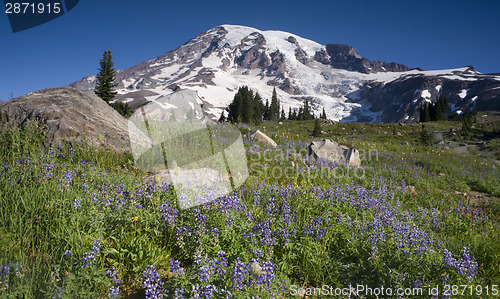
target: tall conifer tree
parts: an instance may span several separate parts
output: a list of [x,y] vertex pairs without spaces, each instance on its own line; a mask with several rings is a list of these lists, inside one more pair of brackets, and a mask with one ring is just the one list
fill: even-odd
[[106,49],[100,62],[99,72],[96,77],[97,81],[95,89],[95,94],[108,103],[113,100],[117,93],[114,89],[116,85],[114,81],[115,77],[114,63],[112,59],[111,51]]

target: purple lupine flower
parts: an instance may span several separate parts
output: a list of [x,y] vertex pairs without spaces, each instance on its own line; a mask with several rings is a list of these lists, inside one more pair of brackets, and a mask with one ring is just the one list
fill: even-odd
[[209,285],[205,285],[200,288],[200,296],[204,297],[202,298],[208,298],[206,299],[213,297],[216,291],[217,291],[217,287],[214,285],[213,285],[207,284]]
[[263,273],[259,275],[258,276],[257,285],[263,285],[266,289],[271,290],[272,280],[275,276],[274,272],[275,266],[272,262],[263,262],[262,261],[261,266]]
[[184,288],[176,288],[174,292],[174,299],[183,299],[185,298],[183,294],[184,294],[185,291]]
[[142,275],[143,279],[143,287],[147,299],[152,299],[163,298],[164,292],[165,290],[163,286],[164,284],[160,277],[160,276],[154,265],[148,265]]
[[0,290],[8,288],[9,286],[8,281],[9,283],[10,269],[12,265],[13,264],[9,263],[5,266],[0,266]]
[[192,298],[195,299],[201,299],[200,292],[200,286],[197,284],[192,286]]
[[226,254],[224,251],[220,251],[217,255],[217,259],[215,261],[215,271],[221,276],[225,275],[226,271],[225,267],[227,266],[227,261]]
[[180,265],[180,262],[177,260],[170,259],[170,271],[174,274],[176,273],[181,274],[183,273],[183,269]]
[[248,276],[248,271],[246,265],[242,262],[241,262],[239,257],[237,257],[233,268],[233,275],[231,279],[232,283],[233,282],[231,287],[236,290],[240,290],[244,289],[244,281]]
[[99,239],[94,240],[93,245],[90,252],[85,253],[83,261],[84,263],[84,265],[82,265],[82,268],[86,268],[93,265],[93,261],[95,257],[99,254],[101,245],[99,242],[101,239],[102,238],[97,238]]
[[201,264],[202,260],[202,252],[203,251],[199,250],[195,252],[194,263],[197,265]]
[[163,201],[161,205],[160,206],[160,211],[162,215],[162,218],[167,222],[169,226],[173,227],[175,225],[175,221],[179,212],[179,211],[172,207],[167,201]]
[[74,202],[74,209],[77,210],[81,205],[81,203],[82,199],[75,199]]
[[118,296],[119,292],[119,287],[121,284],[121,283],[117,276],[116,269],[114,268],[110,269],[112,270],[107,270],[106,273],[112,280],[114,285],[109,289],[108,294],[109,297],[115,298]]
[[214,261],[209,261],[208,264],[205,265],[199,268],[199,276],[201,281],[204,282],[208,282],[211,276],[212,275],[214,274],[214,270],[212,266],[212,262]]

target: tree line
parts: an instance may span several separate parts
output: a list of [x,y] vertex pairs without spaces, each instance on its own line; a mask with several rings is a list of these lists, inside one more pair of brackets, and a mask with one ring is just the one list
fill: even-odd
[[437,99],[435,103],[433,102],[430,103],[426,102],[421,106],[420,111],[420,115],[419,122],[424,122],[444,120],[448,120],[448,112],[449,114],[448,102],[445,96],[440,95]]
[[[281,105],[277,95],[276,89],[274,87],[270,104],[268,99],[264,105],[262,98],[259,93],[252,90],[246,86],[244,86],[239,88],[232,101],[225,111],[223,111],[219,119],[220,122],[227,121],[234,123],[260,124],[264,120],[276,121],[291,120],[311,120],[316,119],[315,115],[311,108],[307,99],[304,100],[304,105],[297,110],[289,107],[288,111],[288,115],[286,115],[284,107]],[[324,107],[323,110],[319,117],[319,118],[323,119],[327,118]],[[228,114],[226,118],[225,114],[226,110]]]
[[448,102],[445,96],[440,95],[437,99],[435,103],[433,102],[430,103],[426,102],[422,105],[420,109],[420,113],[419,122],[424,122],[446,120],[458,121],[462,123],[462,131],[465,135],[469,135],[471,132],[471,128],[477,112],[476,110],[466,111],[460,114],[456,113],[450,116],[450,111],[449,107]]

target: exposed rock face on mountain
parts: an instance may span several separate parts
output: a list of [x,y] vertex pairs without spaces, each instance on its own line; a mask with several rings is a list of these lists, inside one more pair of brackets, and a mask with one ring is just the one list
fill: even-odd
[[399,72],[408,71],[412,69],[402,64],[393,63],[395,62],[390,63],[379,61],[371,61],[365,58],[363,58],[357,53],[356,49],[350,46],[341,44],[326,44],[326,52],[330,58],[328,62],[333,68],[342,69],[369,74],[369,73],[386,72]]
[[[83,92],[71,87],[64,87],[60,88],[51,88],[30,93],[24,96],[0,103],[0,121],[12,125],[22,127],[30,121],[38,121],[47,126],[48,136],[54,146],[59,144],[58,140],[71,140],[82,141],[84,137],[94,145],[105,147],[120,151],[130,151],[129,125],[127,121],[110,106],[91,92]],[[132,129],[131,137],[147,142],[147,137],[137,130]]]
[[[438,94],[444,93],[455,111],[462,112],[473,107],[478,109],[495,108],[500,97],[500,75],[484,75],[469,67],[439,71],[427,71],[410,68],[401,64],[369,60],[359,55],[356,49],[347,45],[335,44],[322,45],[290,33],[279,31],[263,31],[244,26],[222,25],[200,34],[183,45],[158,57],[117,72],[118,93],[117,100],[128,103],[134,108],[181,89],[196,90],[204,103],[203,107],[206,113],[216,120],[232,100],[239,87],[246,85],[258,92],[265,99],[270,99],[274,86],[286,112],[289,107],[298,108],[306,98],[317,115],[325,108],[328,118],[337,121],[390,122],[413,122],[418,120],[419,107],[426,101],[435,101]],[[95,85],[95,76],[90,76],[70,85],[82,90],[92,89]]]
[[493,110],[500,110],[500,77],[493,75],[484,75],[479,73],[471,66],[464,69],[451,71],[432,71],[425,74],[413,73],[406,74],[392,81],[367,83],[360,91],[360,97],[371,107],[372,111],[381,111],[381,122],[393,122],[397,120],[409,122],[418,121],[418,113],[415,113],[421,103],[434,101],[440,95],[444,95],[451,105],[450,109],[451,113],[461,113],[475,109],[480,111]]

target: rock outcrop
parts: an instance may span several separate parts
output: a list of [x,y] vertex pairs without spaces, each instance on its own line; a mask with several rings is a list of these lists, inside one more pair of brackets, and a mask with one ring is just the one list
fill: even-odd
[[339,145],[337,142],[330,140],[321,140],[323,141],[311,142],[308,148],[308,153],[311,157],[326,160],[333,162],[340,163],[345,163],[350,166],[358,167],[362,164],[359,156],[359,152],[353,148],[349,148],[343,145]]
[[34,92],[5,102],[0,103],[0,122],[10,126],[24,127],[29,121],[37,121],[46,126],[47,134],[52,145],[59,146],[61,140],[81,142],[85,139],[94,146],[107,148],[118,151],[130,151],[130,137],[147,142],[148,138],[132,125],[129,135],[129,125],[127,120],[92,92],[84,92],[71,87],[63,87],[61,88],[51,88]]
[[271,147],[275,148],[277,147],[277,143],[271,138],[259,130],[249,134],[248,137],[255,139],[260,142],[264,143]]

